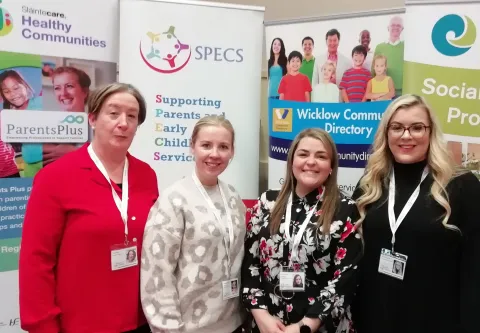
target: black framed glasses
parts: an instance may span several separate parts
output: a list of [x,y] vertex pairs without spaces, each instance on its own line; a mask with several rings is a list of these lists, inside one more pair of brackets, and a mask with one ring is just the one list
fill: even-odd
[[393,123],[388,126],[388,131],[391,136],[395,138],[399,138],[403,136],[406,130],[407,131],[408,131],[411,137],[417,139],[422,138],[430,127],[422,123],[414,123],[409,126],[405,126],[399,123]]

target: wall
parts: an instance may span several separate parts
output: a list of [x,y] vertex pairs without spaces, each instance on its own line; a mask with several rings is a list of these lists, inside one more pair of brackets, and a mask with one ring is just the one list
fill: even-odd
[[[292,2],[285,0],[219,0],[208,0],[212,2],[227,2],[245,5],[263,6],[266,8],[265,15],[265,23],[268,24],[280,23],[286,21],[302,19],[317,18],[322,19],[322,17],[350,13],[375,11],[387,9],[404,7],[404,0],[365,0],[361,1],[343,0],[336,0],[332,1],[322,0],[315,1],[311,0],[296,0]],[[267,186],[268,140],[268,125],[267,102],[266,94],[267,90],[266,61],[265,50],[263,50],[262,92],[261,108],[260,165],[260,174],[259,191],[261,192],[265,190]]]

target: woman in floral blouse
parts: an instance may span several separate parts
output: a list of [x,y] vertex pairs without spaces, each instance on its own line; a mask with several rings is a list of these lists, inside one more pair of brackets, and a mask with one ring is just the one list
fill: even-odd
[[[340,193],[337,184],[338,159],[335,145],[328,133],[319,129],[306,129],[297,135],[290,148],[287,159],[287,170],[284,184],[280,190],[269,190],[262,194],[255,208],[256,212],[247,226],[244,262],[242,268],[242,289],[244,305],[253,317],[252,332],[268,333],[353,332],[349,307],[356,286],[357,266],[362,254],[362,240],[353,225],[358,216],[354,202]],[[303,280],[302,284],[295,283],[299,274]]]

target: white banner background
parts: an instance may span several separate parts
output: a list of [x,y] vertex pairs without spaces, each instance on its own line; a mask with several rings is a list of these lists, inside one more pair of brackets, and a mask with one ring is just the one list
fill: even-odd
[[[4,17],[7,12],[13,24],[10,32],[6,33],[5,24],[0,34],[0,72],[5,69],[13,69],[23,74],[25,79],[35,92],[38,105],[42,106],[39,110],[63,110],[59,96],[53,90],[52,79],[41,74],[47,64],[54,67],[69,66],[83,70],[91,79],[90,89],[116,80],[116,65],[118,54],[118,0],[87,1],[59,0],[3,0],[0,5]],[[0,219],[0,333],[21,333],[18,302],[18,255],[25,200],[17,204],[8,200],[17,196],[28,198],[32,178],[0,178]],[[15,65],[15,56],[10,53],[33,55],[29,63],[36,63],[33,67],[23,64]],[[14,214],[21,217],[11,220]],[[11,191],[12,186],[16,188],[17,193]],[[3,103],[0,97],[0,111]],[[3,60],[8,58],[8,64]]]
[[[188,145],[193,127],[197,120],[207,114],[224,114],[232,123],[236,132],[235,157],[221,178],[235,187],[243,199],[252,199],[258,196],[260,96],[264,9],[255,7],[240,7],[231,5],[188,1],[156,1],[122,0],[120,4],[120,47],[119,74],[120,80],[134,85],[141,91],[147,102],[148,113],[145,123],[139,128],[131,148],[132,154],[150,164],[157,173],[160,191],[180,178],[190,175],[194,166]],[[166,59],[173,54],[177,55],[174,63],[170,64]],[[174,48],[178,41],[189,48]],[[203,106],[204,102],[211,102],[211,106]],[[175,71],[172,73],[163,73],[159,71]]]

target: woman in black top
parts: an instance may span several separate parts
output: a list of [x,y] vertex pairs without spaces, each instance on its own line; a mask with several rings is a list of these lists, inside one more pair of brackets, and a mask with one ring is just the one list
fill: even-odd
[[319,129],[308,129],[299,133],[291,145],[288,155],[285,182],[280,190],[269,190],[262,194],[256,207],[256,211],[247,226],[244,261],[242,267],[242,296],[245,307],[253,316],[252,333],[309,333],[316,332],[339,333],[350,333],[352,329],[350,307],[357,281],[357,265],[362,255],[362,244],[360,236],[352,223],[358,218],[358,212],[353,201],[341,194],[337,186],[338,157],[335,145],[328,133]]
[[360,212],[365,244],[365,251],[361,270],[359,287],[354,305],[354,320],[358,333],[478,333],[480,329],[476,319],[480,306],[480,183],[471,172],[461,171],[456,168],[442,139],[442,134],[434,115],[423,99],[417,96],[405,95],[392,102],[383,117],[374,140],[373,153],[370,157],[364,174],[354,195]]

